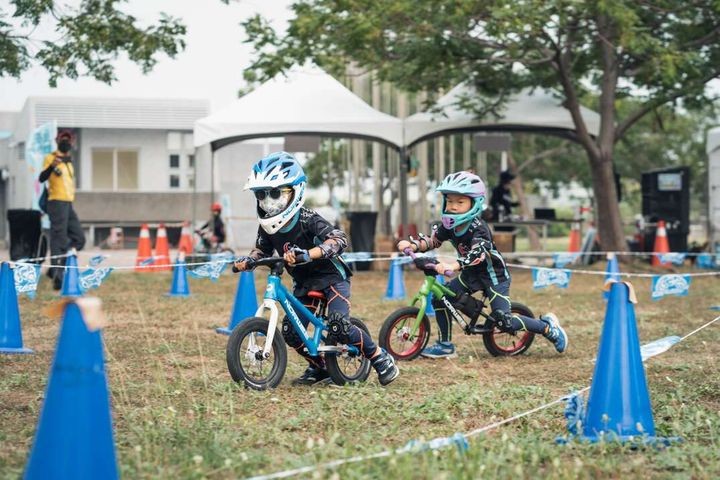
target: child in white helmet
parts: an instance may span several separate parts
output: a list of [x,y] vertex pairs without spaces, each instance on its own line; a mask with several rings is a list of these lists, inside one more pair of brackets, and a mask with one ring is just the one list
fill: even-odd
[[[471,295],[481,289],[490,300],[491,317],[499,328],[506,331],[524,330],[540,334],[552,342],[559,353],[565,352],[568,344],[567,335],[554,314],[548,313],[537,319],[511,313],[511,303],[509,295],[511,279],[504,260],[493,241],[492,234],[486,222],[481,219],[480,215],[484,208],[486,190],[483,181],[473,173],[462,171],[447,176],[436,190],[443,194],[442,224],[436,227],[429,238],[421,234],[418,240],[403,240],[398,243],[398,250],[402,251],[409,247],[416,252],[423,252],[437,248],[445,241],[450,241],[459,254],[458,260],[449,264],[439,263],[435,268],[440,275],[449,270],[461,273],[446,286],[457,294],[456,299],[465,294]],[[452,325],[444,306],[439,300],[433,299],[433,306],[439,329],[439,338],[435,344],[423,350],[422,355],[431,358],[455,357],[455,347],[451,340]]]
[[[351,272],[340,256],[348,244],[347,236],[343,231],[334,227],[316,212],[303,207],[305,198],[306,176],[301,166],[293,156],[285,152],[278,152],[262,159],[254,165],[246,187],[254,192],[257,202],[257,214],[260,225],[255,247],[247,257],[238,258],[233,266],[235,271],[253,269],[256,260],[270,256],[276,251],[284,256],[294,283],[294,295],[307,304],[313,301],[306,295],[312,290],[324,292],[326,298],[329,322],[341,322],[341,331],[347,336],[345,343],[357,345],[376,370],[381,384],[387,385],[400,375],[392,357],[376,345],[368,334],[349,322]],[[302,341],[286,317],[283,322],[282,333],[286,343],[292,347],[308,361],[309,365],[303,375],[292,383],[298,384],[313,384],[329,378],[323,357],[310,355],[304,350]]]

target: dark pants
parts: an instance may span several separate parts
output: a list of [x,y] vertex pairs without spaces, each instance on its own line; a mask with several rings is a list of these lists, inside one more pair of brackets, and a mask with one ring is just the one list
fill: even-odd
[[[350,282],[345,280],[328,287],[323,292],[327,300],[327,312],[328,316],[335,311],[348,318],[350,313]],[[304,345],[287,318],[285,316],[282,331],[286,344],[293,348],[313,366],[325,369],[325,363],[323,357],[311,356],[304,350]],[[349,343],[358,347],[365,358],[372,358],[377,352],[377,346],[366,332],[353,325],[349,330]],[[312,311],[317,304],[317,299],[306,296],[297,298]],[[301,318],[304,327],[308,327],[308,322]]]
[[[53,200],[49,200],[47,211],[51,225],[50,236],[50,247],[52,256],[61,255],[66,253],[72,248],[80,250],[85,246],[85,237],[79,219],[72,206],[72,202]],[[51,263],[54,265],[65,265],[65,258],[54,258]],[[55,269],[54,275],[62,275],[62,269]]]
[[[509,295],[511,281],[507,280],[494,286],[489,286],[485,285],[481,287],[490,302],[492,312],[499,311],[506,313],[511,313],[511,301]],[[439,329],[439,341],[448,342],[452,340],[452,321],[443,303],[437,299],[433,299],[433,306]],[[514,331],[529,331],[535,333],[542,334],[546,333],[547,325],[542,321],[518,314],[512,314],[512,318],[510,321],[510,328]],[[471,288],[462,281],[460,275],[447,284],[447,288],[459,295],[463,293],[473,294],[477,291]]]

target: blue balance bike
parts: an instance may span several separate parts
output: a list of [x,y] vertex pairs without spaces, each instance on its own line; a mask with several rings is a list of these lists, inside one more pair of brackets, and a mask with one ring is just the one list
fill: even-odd
[[[282,285],[281,278],[285,260],[281,257],[270,257],[255,261],[255,265],[271,267],[263,302],[255,316],[242,321],[234,328],[227,345],[226,358],[229,371],[234,381],[244,383],[246,387],[257,390],[263,390],[276,387],[282,381],[287,365],[287,347],[282,335],[277,328],[280,321],[278,303],[288,318],[296,334],[303,342],[305,351],[312,355],[323,355],[331,380],[338,385],[366,381],[370,370],[370,361],[362,356],[360,350],[354,345],[339,344],[327,333],[326,298],[322,292],[310,291],[307,295],[313,299],[313,306],[305,306]],[[369,333],[363,322],[351,317],[349,322]],[[309,321],[307,329],[303,325],[301,319]]]

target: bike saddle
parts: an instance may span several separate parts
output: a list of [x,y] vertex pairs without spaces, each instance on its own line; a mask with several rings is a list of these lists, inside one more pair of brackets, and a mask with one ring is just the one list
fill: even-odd
[[310,290],[307,294],[307,296],[313,298],[323,300],[326,298],[324,293],[322,291]]

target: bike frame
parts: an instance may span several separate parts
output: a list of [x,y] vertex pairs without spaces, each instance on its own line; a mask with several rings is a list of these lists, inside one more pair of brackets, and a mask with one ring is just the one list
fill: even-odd
[[[338,346],[321,345],[325,338],[323,332],[326,328],[324,321],[316,316],[282,285],[280,275],[271,271],[265,291],[263,302],[256,311],[256,316],[263,317],[264,312],[269,310],[270,316],[266,342],[263,351],[265,358],[269,357],[279,318],[278,303],[289,319],[295,331],[300,337],[308,352],[312,356],[316,356],[321,352],[335,352],[339,353],[347,351],[354,353],[360,353],[354,345]],[[300,319],[308,320],[315,328],[311,337],[307,330]]]
[[448,297],[452,298],[456,296],[456,293],[448,288],[438,281],[436,276],[426,275],[423,283],[419,291],[412,299],[410,305],[414,307],[419,303],[419,311],[410,333],[412,336],[416,335],[427,309],[428,295],[430,295],[434,298],[441,299],[452,315],[453,320],[461,326],[465,331],[468,327],[468,323],[447,298]]

